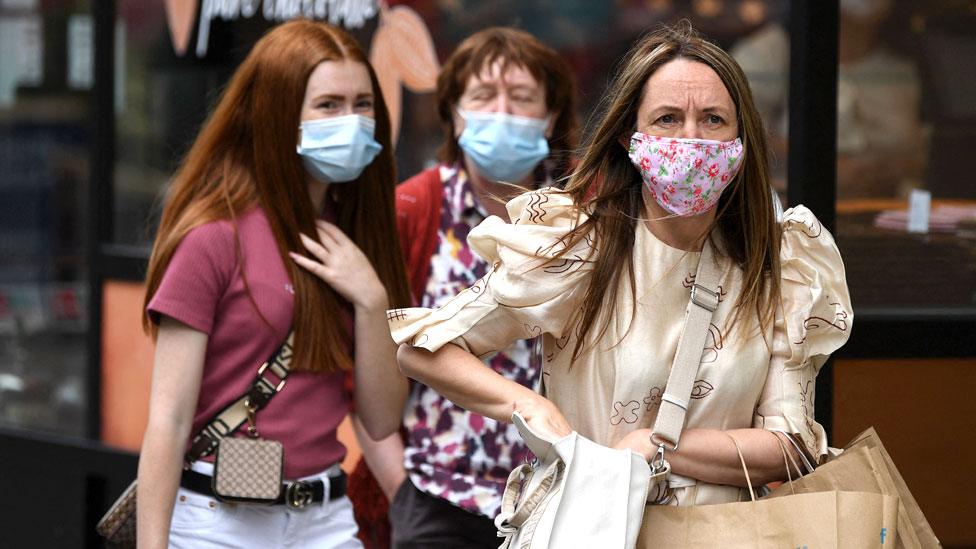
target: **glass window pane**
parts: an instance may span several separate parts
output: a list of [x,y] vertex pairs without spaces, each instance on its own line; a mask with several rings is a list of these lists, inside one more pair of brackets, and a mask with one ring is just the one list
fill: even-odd
[[87,408],[84,378],[87,366],[86,335],[88,328],[87,276],[85,241],[88,231],[87,206],[90,135],[89,90],[91,86],[92,26],[87,4],[72,2],[0,2],[0,167],[0,305],[0,424],[84,436]]
[[[559,51],[572,67],[579,81],[581,122],[588,120],[609,81],[616,64],[640,36],[659,25],[687,18],[706,36],[733,52],[747,70],[774,146],[773,163],[777,191],[785,192],[786,114],[789,68],[787,30],[788,2],[756,0],[627,0],[615,2],[593,2],[588,0],[493,2],[463,0],[454,2],[404,2],[422,17],[439,60],[445,59],[459,42],[475,31],[494,25],[512,25],[528,31]],[[210,19],[174,12],[168,21],[164,4],[125,0],[118,2],[122,30],[118,36],[122,44],[117,71],[122,97],[118,98],[113,241],[149,246],[162,190],[205,116],[209,105],[259,35],[278,21],[276,14],[268,21],[263,10],[221,13]],[[434,163],[442,137],[434,106],[433,88],[405,82],[401,89],[400,125],[396,155],[399,177],[404,180]],[[342,22],[368,50],[383,15],[363,1],[363,13],[348,15]],[[413,53],[421,36],[395,36],[396,51]],[[315,11],[320,3],[311,3],[313,16],[328,20],[326,1],[321,14]],[[378,70],[390,70],[398,61],[386,59],[388,66],[377,66]]]
[[[976,54],[976,12],[963,3],[942,0],[931,2],[841,2],[840,57],[838,92],[838,242],[844,255],[854,305],[860,312],[945,310],[976,311],[976,190],[967,160],[976,131],[976,109],[971,98],[976,96],[976,76],[967,68]],[[919,208],[909,208],[914,190]],[[922,206],[928,196],[932,208]]]

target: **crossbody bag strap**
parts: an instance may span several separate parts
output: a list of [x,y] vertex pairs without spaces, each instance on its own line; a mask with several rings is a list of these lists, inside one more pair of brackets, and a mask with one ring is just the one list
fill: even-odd
[[703,352],[712,317],[720,302],[719,285],[719,269],[710,239],[706,239],[701,254],[686,313],[685,322],[678,344],[677,349],[655,422],[652,429],[651,440],[659,449],[658,456],[663,458],[663,450],[676,451],[678,445],[691,395]]
[[245,393],[214,416],[195,436],[184,458],[184,466],[187,467],[199,458],[210,455],[218,446],[220,439],[231,434],[248,421],[248,416],[265,407],[274,395],[281,391],[289,374],[293,353],[294,332],[292,330],[287,338],[268,360],[259,367],[253,383]]

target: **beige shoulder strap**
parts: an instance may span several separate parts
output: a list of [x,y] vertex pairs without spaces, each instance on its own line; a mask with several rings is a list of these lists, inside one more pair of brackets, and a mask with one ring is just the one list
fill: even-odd
[[677,449],[691,395],[703,352],[712,317],[719,304],[719,267],[709,238],[705,240],[686,312],[685,323],[679,342],[660,407],[652,430],[651,439],[654,444],[665,449],[673,451]]

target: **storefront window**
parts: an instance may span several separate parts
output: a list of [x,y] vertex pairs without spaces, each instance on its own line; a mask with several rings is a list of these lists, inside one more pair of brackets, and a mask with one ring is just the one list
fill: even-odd
[[92,79],[91,20],[86,2],[40,2],[36,0],[0,0],[0,193],[0,333],[0,424],[83,436],[87,406],[84,387],[86,367],[86,334],[89,327],[85,243],[88,227],[86,204],[89,181],[89,90]]
[[970,4],[945,0],[922,3],[895,0],[841,1],[838,98],[838,197],[837,238],[845,259],[854,306],[863,314],[920,314],[953,315],[976,311],[976,189],[969,160],[971,144],[976,136],[976,108],[971,99],[976,93],[976,76],[967,68],[976,54],[976,14]]
[[[168,16],[163,2],[123,0],[118,3],[124,45],[116,72],[123,96],[118,98],[113,237],[115,242],[149,247],[164,187],[225,82],[260,34],[282,19],[306,12],[317,19],[337,21],[356,36],[380,72],[386,72],[392,87],[385,88],[387,102],[399,115],[396,158],[399,177],[404,180],[436,162],[436,151],[442,137],[434,106],[434,80],[441,61],[468,35],[491,25],[512,25],[528,31],[562,53],[573,68],[579,83],[581,120],[586,122],[599,101],[618,61],[641,35],[661,25],[687,17],[700,32],[736,54],[754,86],[776,149],[772,159],[778,192],[785,191],[786,127],[785,108],[789,63],[786,29],[789,2],[754,0],[631,0],[595,3],[588,0],[485,2],[466,0],[439,3],[432,0],[347,2],[341,13],[328,13],[330,2],[287,3],[283,2],[206,2],[199,13],[175,11]],[[388,33],[376,32],[387,22]]]

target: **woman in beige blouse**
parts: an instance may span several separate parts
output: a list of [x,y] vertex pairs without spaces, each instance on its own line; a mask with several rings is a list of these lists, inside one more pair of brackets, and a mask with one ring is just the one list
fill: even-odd
[[[438,310],[411,309],[388,312],[402,370],[464,407],[504,422],[518,409],[533,427],[559,437],[573,430],[601,444],[632,449],[650,459],[658,448],[648,439],[678,342],[701,249],[709,239],[721,264],[720,305],[713,317],[678,452],[667,452],[675,503],[684,505],[739,501],[745,481],[730,434],[740,443],[754,483],[766,483],[787,478],[777,435],[807,464],[819,462],[828,451],[824,431],[813,418],[815,377],[828,355],[847,341],[852,317],[843,264],[833,239],[806,207],[791,208],[777,222],[770,192],[765,134],[743,72],[730,56],[684,27],[652,33],[635,46],[608,92],[605,112],[565,190],[527,192],[507,205],[512,224],[490,217],[469,235],[471,246],[495,266],[483,279]],[[475,358],[506,347],[512,340],[543,335],[543,396],[495,374]],[[671,187],[666,175],[672,167],[682,175]],[[709,167],[717,156],[726,164]]]

